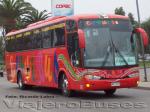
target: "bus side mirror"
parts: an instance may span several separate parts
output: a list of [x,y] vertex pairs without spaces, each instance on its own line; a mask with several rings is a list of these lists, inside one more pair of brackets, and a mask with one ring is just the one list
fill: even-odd
[[145,30],[141,28],[137,28],[133,31],[136,33],[139,33],[141,38],[142,38],[143,43],[144,47],[147,47],[149,43],[149,39],[147,34]]
[[78,31],[79,43],[79,48],[85,48],[85,34],[83,30],[79,29]]

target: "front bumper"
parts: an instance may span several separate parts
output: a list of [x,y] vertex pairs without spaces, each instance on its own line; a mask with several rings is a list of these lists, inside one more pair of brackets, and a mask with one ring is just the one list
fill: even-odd
[[[135,77],[133,78],[118,79],[99,80],[85,80],[83,84],[81,85],[80,86],[80,90],[90,91],[103,90],[113,89],[124,88],[129,88],[136,87],[138,86],[139,78],[140,77]],[[112,82],[113,83],[116,82],[120,83],[120,85],[118,86],[112,86]]]

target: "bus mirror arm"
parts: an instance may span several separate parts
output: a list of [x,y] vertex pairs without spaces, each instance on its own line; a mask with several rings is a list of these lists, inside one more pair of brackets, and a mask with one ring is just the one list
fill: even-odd
[[83,30],[79,29],[78,31],[79,43],[79,47],[80,49],[84,49],[85,47],[85,34]]
[[134,32],[140,34],[140,36],[142,39],[144,47],[147,47],[149,43],[149,38],[145,30],[141,28],[138,28],[134,29]]

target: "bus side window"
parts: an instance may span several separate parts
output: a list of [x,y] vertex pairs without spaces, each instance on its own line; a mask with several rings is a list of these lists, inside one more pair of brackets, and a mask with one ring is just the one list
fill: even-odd
[[64,27],[62,28],[56,28],[54,32],[54,45],[56,46],[60,46],[65,44],[65,28]]
[[24,49],[23,42],[24,42],[22,37],[19,38],[15,41],[17,41],[16,45],[17,47],[16,46],[16,51],[23,50]]
[[36,49],[36,35],[35,37],[34,32],[31,38],[32,48],[32,49]]
[[24,47],[24,50],[27,50],[31,48],[31,35],[27,35],[29,36],[25,36],[24,41],[25,44],[24,45],[25,49]]
[[42,46],[43,44],[43,48],[50,48],[51,46],[51,32],[53,31],[50,30],[42,33],[43,42]]
[[42,35],[40,31],[39,35],[38,33],[36,39],[37,44],[37,48],[42,48]]
[[51,35],[51,47],[52,47],[56,46],[54,44],[54,30],[51,30],[50,37]]
[[11,40],[11,51],[15,51],[16,49],[16,38],[15,38]]

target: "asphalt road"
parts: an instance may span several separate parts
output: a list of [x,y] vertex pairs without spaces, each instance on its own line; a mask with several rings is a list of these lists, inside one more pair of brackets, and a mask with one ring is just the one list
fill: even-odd
[[6,78],[1,78],[0,76],[0,112],[150,112],[150,91],[148,90],[134,89],[121,89],[117,91],[115,95],[110,97],[106,96],[103,92],[99,91],[100,92],[85,92],[87,93],[80,92],[76,92],[74,96],[75,97],[68,98],[61,95],[59,90],[48,88],[35,87],[29,90],[27,90],[23,91],[18,89],[16,84],[13,84],[7,81]]

